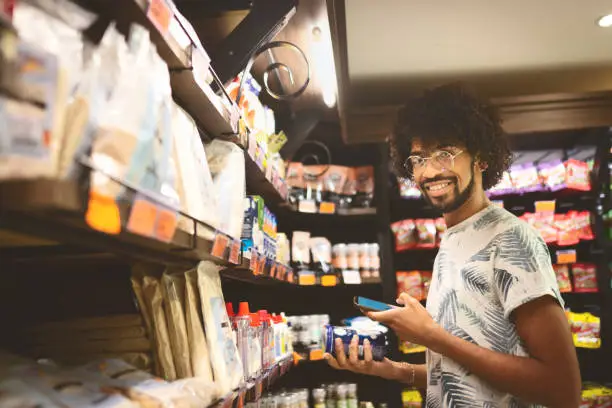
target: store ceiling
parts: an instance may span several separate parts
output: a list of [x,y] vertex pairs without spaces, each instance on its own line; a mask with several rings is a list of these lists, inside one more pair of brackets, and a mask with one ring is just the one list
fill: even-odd
[[[519,0],[500,2],[485,0],[458,1],[454,0],[381,0],[374,2],[366,0],[329,0],[328,4],[336,31],[335,39],[336,69],[339,73],[341,115],[346,139],[351,142],[379,140],[386,136],[397,105],[424,88],[449,81],[462,80],[471,83],[481,94],[495,99],[502,104],[514,104],[517,97],[528,95],[547,95],[563,93],[565,99],[576,99],[578,94],[612,90],[612,28],[600,28],[596,23],[598,18],[612,12],[612,3],[608,0],[591,0],[580,2],[573,0]],[[555,98],[547,96],[538,98],[549,102]]]

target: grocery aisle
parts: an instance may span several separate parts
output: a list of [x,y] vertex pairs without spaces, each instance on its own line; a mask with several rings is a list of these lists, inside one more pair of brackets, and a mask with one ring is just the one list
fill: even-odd
[[[328,408],[424,406],[424,393],[391,381],[332,369],[323,359],[335,336],[359,332],[376,344],[378,356],[419,364],[426,360],[423,346],[399,341],[387,327],[364,318],[353,302],[357,296],[393,303],[400,292],[407,292],[425,304],[437,249],[446,227],[440,214],[422,200],[418,188],[392,173],[387,139],[390,129],[372,115],[370,126],[348,126],[343,108],[344,88],[336,89],[336,73],[325,73],[339,46],[337,20],[345,1],[273,1],[267,9],[259,4],[157,0],[116,0],[112,2],[5,0],[1,26],[0,137],[0,326],[0,406],[91,407],[102,401],[110,406]],[[612,139],[608,123],[600,121],[580,129],[520,127],[509,135],[515,162],[499,185],[488,191],[489,198],[538,229],[549,248],[580,363],[584,407],[610,403],[612,378],[605,362],[612,358],[612,225]],[[346,134],[351,131],[365,138],[355,145]],[[308,16],[323,13],[315,28]],[[336,66],[340,85],[346,66]]]

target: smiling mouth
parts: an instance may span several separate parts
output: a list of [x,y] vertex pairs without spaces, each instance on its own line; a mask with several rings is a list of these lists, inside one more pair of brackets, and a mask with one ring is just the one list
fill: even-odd
[[453,186],[456,183],[452,180],[439,180],[435,181],[423,183],[422,188],[427,194],[429,196],[433,198],[444,196],[451,191]]

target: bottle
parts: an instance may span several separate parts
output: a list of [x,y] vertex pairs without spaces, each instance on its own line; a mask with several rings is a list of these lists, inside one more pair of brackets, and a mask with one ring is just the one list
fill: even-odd
[[358,249],[359,257],[359,268],[360,274],[362,279],[366,279],[371,277],[370,257],[369,254],[369,244],[360,244]]
[[335,244],[332,249],[333,255],[332,265],[338,270],[341,271],[348,269],[347,248],[346,244],[340,243],[342,244]]
[[326,395],[326,408],[336,408],[336,385],[334,384],[329,384],[328,386],[327,384]]
[[314,408],[326,408],[326,392],[324,388],[316,388],[312,390],[312,395],[314,406]]
[[337,398],[336,399],[336,408],[347,408],[347,388],[345,384],[338,384],[336,391]]
[[351,384],[347,384],[347,408],[358,408],[357,386],[357,384],[353,383],[349,383]]
[[248,302],[240,302],[238,313],[234,318],[234,325],[236,329],[237,346],[243,365],[243,377],[245,382],[249,380],[251,375],[250,373],[249,360],[250,349],[249,344],[250,315]]
[[262,351],[261,328],[258,313],[251,313],[250,316],[249,339],[249,346],[250,350],[249,355],[249,374],[252,378],[260,375],[262,371]]
[[380,278],[380,264],[379,247],[378,243],[372,243],[368,245],[368,250],[370,261],[370,273],[372,278]]

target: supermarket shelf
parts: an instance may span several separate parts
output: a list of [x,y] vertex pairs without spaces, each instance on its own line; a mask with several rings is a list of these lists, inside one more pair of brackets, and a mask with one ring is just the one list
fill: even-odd
[[250,259],[243,257],[240,266],[229,268],[221,272],[221,276],[227,279],[264,285],[283,284],[294,284],[294,273],[292,268],[258,254],[252,254]]
[[[47,180],[8,182],[0,184],[0,229],[3,233],[0,237],[6,237],[11,240],[2,240],[2,247],[23,247],[40,239],[50,241],[49,244],[57,242],[97,251],[97,256],[102,252],[119,254],[125,257],[176,265],[190,265],[201,260],[209,260],[224,265],[230,265],[239,262],[240,241],[233,240],[223,234],[210,231],[216,237],[212,241],[177,229],[169,243],[130,232],[124,228],[117,234],[109,234],[95,230],[85,222],[87,192],[74,182]],[[208,227],[199,224],[198,231]],[[230,262],[230,255],[235,262]],[[212,255],[213,251],[220,256]]]
[[234,406],[242,407],[244,402],[254,402],[258,401],[263,393],[281,376],[285,375],[293,365],[293,356],[284,359],[265,371],[261,376],[243,385],[238,388],[209,406],[209,408],[231,408]]

